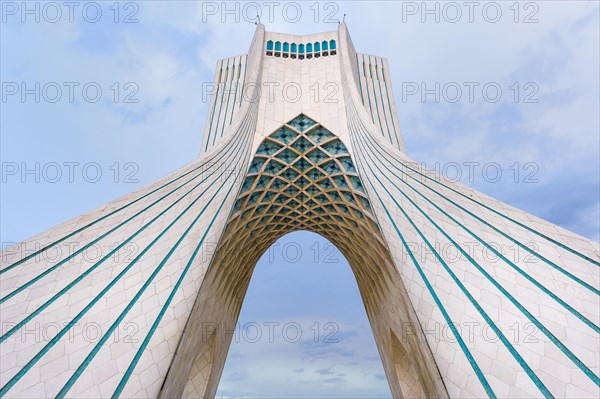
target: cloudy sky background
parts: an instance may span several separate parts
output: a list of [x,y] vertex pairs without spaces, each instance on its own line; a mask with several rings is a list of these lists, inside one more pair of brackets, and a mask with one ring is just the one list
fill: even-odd
[[[599,7],[596,1],[557,1],[520,3],[517,23],[512,1],[499,3],[502,15],[497,23],[486,22],[482,11],[487,2],[480,2],[470,23],[466,6],[458,23],[449,22],[455,10],[430,1],[429,8],[440,7],[442,17],[403,14],[412,4],[420,8],[422,2],[322,2],[316,23],[313,2],[301,3],[302,15],[295,23],[292,4],[286,19],[282,1],[269,20],[266,4],[259,2],[267,30],[299,34],[335,30],[338,24],[325,21],[327,13],[335,20],[345,15],[357,51],[388,57],[407,154],[433,168],[438,164],[454,174],[452,165],[461,164],[462,181],[490,195],[592,239],[600,239],[599,164]],[[212,81],[217,59],[247,52],[255,26],[242,15],[206,15],[207,3],[187,1],[121,3],[117,23],[111,1],[98,3],[103,13],[98,23],[87,22],[82,15],[83,4],[75,10],[73,23],[69,22],[68,9],[62,8],[62,18],[54,23],[28,15],[24,23],[2,3],[0,71],[4,97],[7,83],[79,82],[72,104],[65,91],[57,103],[10,96],[1,101],[1,145],[2,167],[0,240],[4,243],[17,242],[143,186],[192,161],[198,154],[209,101],[202,94],[203,83]],[[257,265],[240,318],[240,340],[232,345],[219,390],[219,396],[290,397],[386,397],[389,391],[354,277],[342,255],[317,235],[299,232],[285,237]],[[457,102],[403,95],[412,83],[432,87],[436,84],[479,82],[471,103],[465,90]],[[35,164],[80,162],[70,183],[65,169],[59,182],[35,181],[35,176],[6,176],[6,168],[13,166],[33,168]],[[94,81],[103,89],[102,98],[95,104],[82,99],[81,86]],[[94,162],[100,165],[103,176],[94,184],[83,179],[81,166]],[[485,101],[480,88],[491,81],[504,90],[498,102]],[[287,343],[281,328],[287,323],[298,323],[303,334],[297,343]],[[503,174],[499,181],[491,182],[494,176],[481,174],[490,161],[499,164]],[[136,104],[123,103],[123,96],[132,91],[126,82],[137,84]],[[263,337],[253,344],[252,323],[260,323]],[[265,322],[279,323],[271,344]],[[536,103],[524,103],[523,96],[531,92],[537,86]],[[134,11],[138,23],[122,23],[125,16]],[[472,177],[464,162],[477,162]],[[113,99],[115,81],[120,89],[119,102]],[[514,102],[514,82],[520,89],[521,98]],[[527,15],[538,22],[523,23]],[[487,18],[494,17],[493,8],[488,8]],[[55,16],[49,8],[46,20]],[[533,183],[525,179],[533,171]],[[515,162],[520,172],[515,180]],[[120,172],[115,182],[115,166]]]

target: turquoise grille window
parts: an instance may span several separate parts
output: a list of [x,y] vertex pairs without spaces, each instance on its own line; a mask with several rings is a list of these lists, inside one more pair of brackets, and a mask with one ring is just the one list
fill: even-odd
[[302,44],[269,40],[266,43],[266,55],[271,56],[296,59],[313,58],[318,58],[321,56],[336,55],[336,41],[332,39],[333,40]]

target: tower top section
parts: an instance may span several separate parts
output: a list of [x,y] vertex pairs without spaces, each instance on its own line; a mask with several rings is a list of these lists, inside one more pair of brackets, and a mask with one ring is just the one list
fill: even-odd
[[346,116],[350,102],[367,124],[371,125],[381,138],[402,151],[403,145],[392,90],[388,65],[386,58],[356,53],[345,23],[341,23],[337,30],[304,35],[297,35],[265,31],[264,25],[258,24],[247,54],[218,60],[214,82],[211,88],[211,100],[202,147],[203,153],[223,142],[251,112],[257,119],[258,140],[265,137],[296,116],[302,113],[317,121],[343,140],[348,128]]

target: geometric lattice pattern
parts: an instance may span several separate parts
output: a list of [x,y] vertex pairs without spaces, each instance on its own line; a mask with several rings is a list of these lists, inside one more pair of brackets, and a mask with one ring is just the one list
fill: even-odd
[[362,184],[345,146],[333,134],[304,115],[300,114],[286,125],[277,130],[260,145],[250,167],[234,208],[234,217],[239,216],[246,229],[256,232],[268,225],[270,230],[288,229],[292,226],[299,230],[310,229],[329,229],[334,235],[339,234],[339,229],[350,229],[358,226],[356,220],[363,220],[366,214],[371,221],[369,226],[376,229],[376,224],[372,222],[372,212]]
[[[600,385],[600,251],[599,244],[426,170],[405,154],[386,59],[356,53],[343,22],[337,32],[299,36],[265,32],[259,23],[248,54],[220,61],[200,158],[156,182],[7,249],[0,256],[0,397],[111,397],[194,398],[215,396],[242,303],[257,261],[275,241],[288,232],[307,229],[331,241],[347,259],[356,279],[393,397],[431,397],[597,398]],[[261,97],[259,89],[267,82],[299,86],[304,94],[296,104],[279,89]],[[314,94],[313,88],[329,81],[338,88],[336,102]],[[274,43],[273,56],[265,56],[264,50],[269,41]],[[298,62],[286,62],[286,54]]]

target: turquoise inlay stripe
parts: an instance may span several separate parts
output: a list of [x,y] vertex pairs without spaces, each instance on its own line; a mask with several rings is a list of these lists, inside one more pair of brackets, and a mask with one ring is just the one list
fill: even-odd
[[115,214],[144,199],[158,191],[179,180],[203,167],[208,163],[213,161],[218,155],[226,149],[222,148],[209,159],[198,166],[170,181],[147,193],[141,197],[91,222],[86,225],[51,243],[23,258],[11,264],[0,271],[0,275],[11,270],[15,267],[38,255],[52,247],[75,235]]
[[363,63],[363,73],[365,80],[365,86],[367,94],[369,105],[370,114],[373,124],[374,122],[374,117],[371,102],[370,96],[370,92],[368,86],[368,78],[366,73],[364,55],[361,55],[361,56]]
[[153,206],[164,198],[172,194],[177,190],[203,174],[205,172],[200,172],[199,174],[170,192],[119,224],[81,248],[69,256],[43,272],[26,283],[0,299],[0,304],[1,304],[9,300],[33,284],[49,274],[93,245],[120,228]]
[[[373,67],[371,63],[371,56],[369,56],[369,68],[371,80],[373,91],[373,96],[376,107],[376,110],[378,118],[380,128],[382,136],[385,137],[385,132],[382,125],[380,113],[378,103],[378,101],[375,88],[375,80],[377,76],[377,72],[375,72],[375,78],[373,75]],[[388,130],[388,136],[389,134],[389,128]],[[391,142],[391,136],[390,138],[390,144]]]
[[[546,398],[553,398],[553,396],[536,374],[533,371],[514,347],[498,327],[461,282],[439,254],[404,210],[374,172],[369,163],[367,163],[367,166],[379,184],[386,192],[404,216],[442,265],[446,271],[486,322],[492,329],[505,346],[517,361],[530,378]],[[439,229],[448,239],[454,243],[452,239],[448,236],[426,215],[423,215]],[[469,256],[470,261],[474,266],[479,267],[472,261]],[[460,247],[455,244],[457,248],[466,254]],[[364,155],[361,148],[357,146],[360,152]],[[372,160],[371,156],[367,157]]]
[[[593,373],[590,369],[559,340],[534,316],[485,270],[468,254],[436,223],[413,201],[390,179],[386,175],[386,178],[406,199],[458,249],[498,290],[506,297],[534,324],[579,368],[600,387],[600,378]],[[436,257],[442,262],[441,258],[436,253]],[[376,166],[380,173],[384,172]],[[368,156],[369,159],[373,160],[372,156]],[[376,177],[382,186],[381,181]],[[400,178],[394,174],[395,177]],[[386,191],[390,192],[384,187]]]
[[356,61],[358,80],[359,78],[358,87],[360,92],[362,104],[363,104],[364,107],[364,98],[362,88],[362,84],[360,70],[358,58],[358,54],[356,54]]
[[[387,118],[387,116],[384,103],[383,102],[383,94],[381,86],[381,80],[378,74],[377,78],[380,95],[382,106],[383,114],[386,125],[386,129],[388,133],[390,144],[393,144],[393,141],[391,133],[389,128],[389,124]],[[376,69],[376,74],[379,69],[377,67]],[[390,118],[391,116],[391,109],[390,111]],[[380,66],[377,63],[376,66]]]
[[[217,178],[192,202],[188,205],[180,215],[176,218],[139,254],[113,280],[87,305],[55,336],[6,384],[0,390],[0,397],[3,397],[12,386],[17,382],[70,330],[85,313],[90,309],[115,285],[117,281],[129,271],[137,262],[172,226],[176,224],[179,220],[213,185],[220,178]],[[222,172],[221,176],[226,172]]]
[[[80,365],[75,372],[65,384],[56,396],[58,398],[64,398],[67,393],[92,360],[122,321],[139,299],[154,279],[159,273],[175,251],[206,210],[233,174],[230,174],[223,182],[203,208],[169,251],[145,282],[125,308],[98,342]],[[231,187],[235,186],[232,183]]]
[[392,109],[391,104],[388,88],[388,84],[386,79],[385,78],[385,73],[383,67],[382,70],[382,76],[384,79],[384,83],[386,94],[387,101],[393,128],[396,141],[398,148],[400,148],[400,142],[397,130],[396,129],[394,118],[395,113]]
[[[181,284],[204,242],[205,238],[212,227],[217,217],[221,211],[225,201],[223,201],[217,211],[204,234],[196,247],[178,280],[158,315],[141,345],[120,381],[111,398],[118,398],[128,381],[155,332]],[[232,185],[225,196],[227,198],[230,194],[231,190],[234,185]]]
[[[221,85],[220,78],[222,74],[222,62],[221,62],[219,78],[219,81],[217,85],[217,90],[215,94],[213,105],[211,112],[211,117],[209,127],[207,134],[205,145],[205,151],[209,150],[208,149],[211,135],[213,122],[217,103],[219,96],[220,89]],[[213,138],[213,145],[214,143],[214,136]]]
[[[539,258],[550,266],[597,295],[600,295],[600,290],[597,289],[545,257],[539,253],[536,252],[527,246],[521,243],[509,235],[505,233],[465,208],[455,202],[422,182],[399,169],[394,163],[390,163],[395,169],[409,177],[413,180],[427,188],[454,205],[494,230],[517,245],[531,254]],[[385,154],[389,156],[394,156],[384,150]],[[378,144],[370,138],[368,138],[370,142]],[[403,164],[401,160],[397,162]],[[428,177],[424,173],[422,176]],[[378,153],[383,155],[379,150]]]
[[[398,176],[388,167],[382,163],[383,166],[403,183],[429,203],[435,207],[439,211],[468,233],[505,262],[512,268],[545,293],[583,322],[591,328],[597,333],[600,333],[600,327],[599,327],[563,300],[540,283],[494,248],[465,226],[449,214],[403,179]],[[370,147],[369,143],[361,138],[359,138],[363,144]],[[386,176],[387,179],[399,190],[401,189]],[[371,146],[371,148],[381,154],[376,148]],[[385,159],[388,163],[393,164],[386,157]],[[378,166],[378,170],[382,170]]]
[[[222,138],[226,124],[227,115],[229,107],[231,96],[231,87],[232,87],[235,76],[231,76],[231,79],[229,87],[227,100],[223,123],[221,131],[220,138]],[[233,70],[232,74],[235,75],[236,71],[235,66],[235,58],[233,62],[234,62]],[[237,89],[237,83],[236,85],[236,91]],[[233,117],[233,111],[232,113],[231,117],[232,115]]]
[[[438,184],[475,203],[508,220],[533,233],[578,256],[595,265],[600,266],[600,262],[590,258],[587,256],[537,231],[508,216],[503,214],[484,204],[454,189],[449,186],[426,175],[412,168],[402,161],[398,161],[404,166],[411,171],[415,172],[421,176]],[[375,142],[385,152],[390,155],[380,144]]]
[[[126,240],[83,273],[79,275],[76,279],[61,290],[24,319],[0,337],[0,343],[4,342],[9,337],[21,328],[32,319],[72,288],[121,248],[143,231],[151,224],[182,200],[201,184],[217,172],[216,168],[212,173],[205,178],[172,204],[138,230]],[[241,149],[245,147],[242,146],[237,146],[237,150],[234,159]]]
[[242,67],[241,60],[240,58],[240,62],[238,65],[239,69],[238,70],[238,75],[236,78],[234,97],[232,105],[232,110],[231,112],[229,124],[231,125],[232,121],[235,111],[235,107],[237,99],[237,94],[240,82],[239,83],[239,78],[241,75],[241,69]]
[[[484,375],[461,336],[452,320],[432,286],[424,272],[414,256],[407,243],[376,189],[367,175],[367,180],[373,191],[377,197],[387,216],[393,226],[405,249],[409,255],[419,274],[426,286],[430,294],[433,298],[437,306],[454,335],[460,347],[484,389],[490,398],[496,398],[496,396]],[[363,169],[362,160],[357,159]]]
[[244,93],[246,76],[247,66],[247,57],[246,57],[244,65],[242,80],[242,85],[240,93],[240,102],[238,108],[242,108],[241,107],[244,97]]
[[[219,112],[217,118],[216,125],[213,136],[212,137],[212,145],[214,146],[217,137],[218,128],[219,124],[221,121],[221,113],[225,95],[225,90],[227,82],[225,80],[223,83],[223,90],[221,96],[221,101],[219,107]],[[228,74],[229,72],[229,58],[227,61],[226,73]],[[227,75],[226,78],[228,77]],[[223,123],[225,122],[224,120]]]

